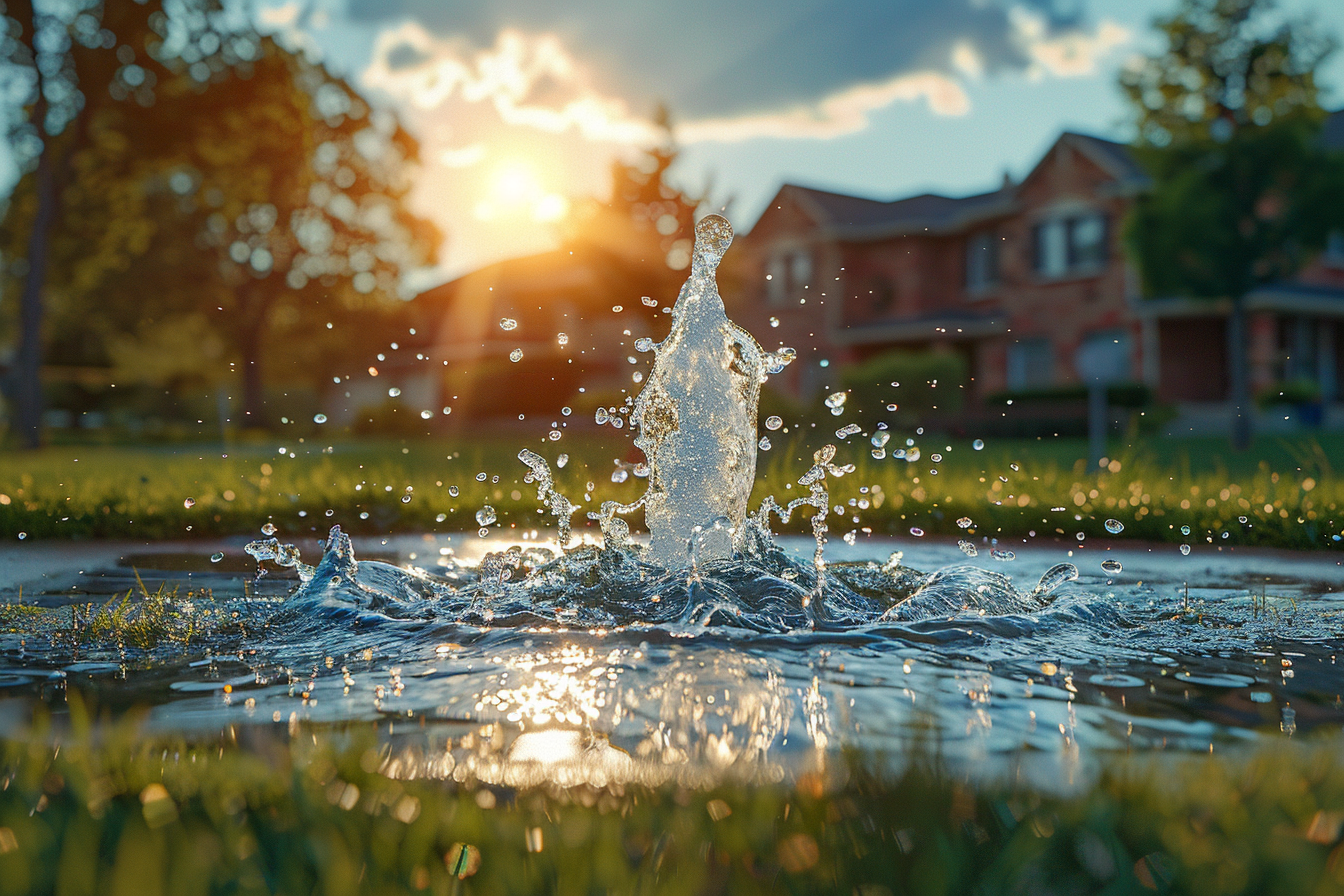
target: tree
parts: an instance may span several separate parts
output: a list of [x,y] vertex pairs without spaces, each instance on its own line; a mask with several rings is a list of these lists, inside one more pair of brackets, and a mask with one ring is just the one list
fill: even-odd
[[[70,216],[65,206],[70,188],[91,150],[106,150],[102,138],[109,118],[131,116],[154,105],[156,84],[184,70],[201,82],[208,81],[248,54],[248,46],[232,39],[231,18],[217,0],[178,0],[167,13],[162,2],[122,2],[105,5],[94,0],[78,0],[39,7],[30,0],[11,0],[6,5],[0,57],[9,65],[10,85],[22,96],[18,118],[12,123],[10,144],[25,175],[6,213],[5,229],[11,237],[21,235],[22,247],[7,258],[7,267],[18,283],[19,325],[14,363],[3,385],[15,408],[16,427],[22,443],[35,448],[41,441],[44,323],[54,234]],[[137,147],[140,163],[154,156],[154,146]],[[114,221],[106,221],[103,233],[120,234]]]
[[[141,2],[90,8],[80,17],[38,19],[38,29],[73,34],[103,24],[87,65],[66,80],[93,98],[76,102],[72,121],[83,122],[81,134],[47,129],[33,141],[36,160],[12,196],[0,237],[22,289],[24,311],[12,389],[20,431],[27,445],[40,441],[40,370],[44,344],[66,360],[123,366],[164,344],[165,334],[200,332],[202,320],[242,371],[244,422],[263,423],[262,365],[271,331],[282,322],[299,335],[284,356],[312,361],[316,346],[333,341],[326,325],[385,302],[403,269],[432,260],[438,235],[432,226],[407,214],[403,203],[417,146],[390,114],[371,109],[351,87],[302,55],[291,52],[204,0],[167,4],[173,15]],[[219,374],[192,363],[181,369],[197,381],[218,380]],[[43,160],[50,157],[61,178],[43,177]],[[44,339],[40,318],[46,314],[54,325]],[[145,374],[167,375],[161,363]],[[35,108],[28,119],[46,120]]]
[[[210,88],[207,106],[198,102],[183,127],[185,140],[175,163],[158,181],[155,200],[189,221],[188,229],[161,230],[155,249],[143,257],[144,274],[152,277],[159,249],[187,238],[204,258],[209,295],[200,296],[201,287],[166,291],[175,313],[205,312],[213,330],[224,337],[242,370],[243,422],[263,426],[263,366],[270,346],[283,345],[283,355],[312,357],[317,343],[330,340],[327,324],[348,323],[345,332],[360,333],[360,316],[373,317],[397,291],[401,272],[433,262],[440,235],[433,225],[408,213],[404,200],[419,147],[389,112],[372,109],[348,84],[302,56],[264,38],[247,78],[235,78]],[[121,278],[122,289],[138,290],[145,281],[134,268]]]
[[708,188],[699,196],[689,194],[669,183],[666,175],[678,157],[669,114],[661,108],[655,112],[654,123],[664,135],[663,142],[643,152],[633,163],[617,160],[612,163],[612,189],[607,201],[594,200],[579,208],[565,237],[566,246],[578,253],[589,253],[601,258],[611,280],[609,291],[619,301],[628,301],[631,296],[661,297],[659,302],[676,295],[690,265],[696,210],[703,204]]
[[1300,22],[1272,22],[1270,0],[1183,0],[1173,16],[1156,21],[1167,48],[1121,74],[1121,85],[1135,110],[1139,134],[1135,151],[1152,178],[1152,188],[1138,199],[1126,225],[1125,240],[1140,271],[1146,293],[1232,300],[1228,332],[1229,377],[1235,414],[1231,439],[1238,449],[1249,446],[1251,428],[1246,336],[1246,295],[1256,287],[1292,276],[1321,249],[1332,227],[1344,226],[1344,161],[1319,142],[1324,113],[1319,104],[1314,73],[1333,48]]

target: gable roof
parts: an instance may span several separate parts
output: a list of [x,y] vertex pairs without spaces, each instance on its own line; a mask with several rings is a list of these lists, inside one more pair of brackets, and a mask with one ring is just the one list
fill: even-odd
[[851,240],[879,239],[921,232],[939,234],[957,231],[975,222],[1004,215],[1012,211],[1014,188],[1010,187],[992,192],[963,197],[952,197],[931,193],[890,201],[884,201],[787,184],[781,188],[778,199],[786,198],[801,205],[828,237]]

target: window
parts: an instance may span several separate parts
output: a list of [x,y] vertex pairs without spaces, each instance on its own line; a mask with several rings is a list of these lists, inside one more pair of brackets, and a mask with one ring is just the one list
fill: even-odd
[[799,294],[811,283],[813,272],[811,254],[805,249],[793,249],[774,252],[767,265],[767,296],[772,303],[779,304]]
[[1054,383],[1054,351],[1050,340],[1043,338],[1021,339],[1009,346],[1007,362],[1007,381],[1010,389],[1028,389],[1048,386]]
[[1034,268],[1037,274],[1047,279],[1094,272],[1104,265],[1107,257],[1106,246],[1106,221],[1103,215],[1090,213],[1082,215],[1055,218],[1038,224],[1033,228]]
[[893,282],[888,277],[880,275],[874,275],[870,281],[869,297],[871,310],[878,313],[890,310],[895,305],[895,290]]
[[994,286],[998,280],[998,250],[999,240],[993,232],[985,231],[971,236],[967,243],[966,254],[966,286],[968,293],[976,293]]

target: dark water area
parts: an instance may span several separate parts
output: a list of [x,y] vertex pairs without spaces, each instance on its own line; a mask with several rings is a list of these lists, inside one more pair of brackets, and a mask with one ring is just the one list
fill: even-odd
[[[1115,752],[1215,751],[1344,726],[1344,676],[1335,661],[1344,636],[1344,570],[1333,556],[1207,549],[1184,557],[1172,547],[1038,545],[1005,562],[924,539],[831,544],[819,608],[809,539],[779,538],[780,551],[673,573],[642,566],[630,555],[584,547],[557,561],[541,542],[429,535],[356,541],[352,549],[337,537],[306,583],[269,562],[264,576],[236,542],[228,545],[32,546],[0,556],[0,600],[51,609],[40,622],[7,619],[0,637],[0,719],[22,720],[39,701],[59,712],[70,688],[115,711],[146,707],[151,729],[209,735],[232,726],[374,721],[396,732],[428,732],[409,774],[466,777],[499,783],[710,780],[726,775],[773,779],[835,761],[842,750],[859,749],[897,767],[916,750],[986,774],[1020,773],[1053,787],[1078,782]],[[89,635],[87,610],[142,586],[152,594],[165,585],[172,637],[158,643]],[[316,562],[317,545],[299,545]]]

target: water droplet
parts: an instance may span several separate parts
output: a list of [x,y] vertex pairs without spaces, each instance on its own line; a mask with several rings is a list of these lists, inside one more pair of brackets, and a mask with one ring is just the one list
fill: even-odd
[[569,341],[569,336],[565,333],[561,332],[557,334],[557,341],[559,345],[563,346],[567,345]]
[[610,418],[611,425],[616,429],[620,429],[624,427],[624,419],[617,415],[612,415]]
[[435,516],[435,521],[439,523],[445,522],[447,518],[447,513],[440,513]]
[[484,472],[480,472],[475,477],[478,482],[484,482],[488,475]]
[[918,537],[922,537],[925,533],[921,528],[917,527],[911,527],[909,531],[912,536]]
[[783,425],[783,420],[778,416],[774,416],[772,415],[766,419],[765,424],[766,428],[773,431],[780,429]]
[[623,305],[614,305],[611,310],[616,313],[619,313],[623,311]]
[[1112,534],[1120,534],[1124,529],[1124,524],[1115,519],[1107,519],[1104,524],[1106,531]]
[[762,436],[758,443],[759,450],[767,451],[771,449],[772,445],[768,437]]
[[656,307],[657,302],[654,298],[647,296],[641,297],[641,301],[645,306],[650,307]]
[[562,433],[556,429],[552,429],[548,434],[548,438],[552,441],[557,441],[561,439]]
[[401,392],[400,388],[396,387],[392,387],[388,389],[388,393],[389,397],[395,398],[400,396]]
[[991,556],[995,561],[1007,562],[1015,559],[1015,555],[1013,551],[1004,549],[995,549],[991,551]]
[[1187,525],[1182,525],[1181,528],[1181,533],[1184,535],[1189,535],[1191,532],[1191,528]]
[[451,415],[451,407],[445,406],[442,410],[442,415]]
[[974,524],[972,519],[968,517],[963,517],[956,520],[956,525],[960,528],[967,529],[973,526]]
[[920,449],[917,447],[910,447],[905,453],[905,460],[908,462],[915,462],[919,460],[921,455]]
[[636,385],[642,382],[644,378],[644,373],[637,371],[632,374],[632,380]]
[[611,481],[614,483],[624,483],[629,477],[629,471],[623,467],[617,467],[611,475]]
[[938,453],[935,453],[930,456],[931,461],[935,463],[939,463],[943,460],[942,455]]
[[434,415],[432,411],[428,410],[422,410],[420,413],[421,418],[424,420],[428,420],[432,419]]
[[459,496],[460,492],[458,486],[453,485],[449,487],[449,492],[450,496],[455,497]]
[[870,441],[874,448],[884,448],[890,438],[890,433],[886,431],[878,431],[873,434]]
[[489,529],[485,527],[481,527],[478,531],[478,536],[485,539],[489,534]]
[[836,437],[843,440],[850,436],[858,433],[862,430],[859,425],[851,423],[841,428],[836,431]]
[[769,318],[769,324],[772,328],[776,328],[779,326],[780,322],[778,318],[773,316]]
[[490,505],[486,504],[475,514],[475,518],[479,526],[485,527],[496,522],[497,518],[495,509]]
[[271,522],[266,522],[261,528],[262,535],[271,536],[275,534],[278,528]]
[[984,449],[984,444],[983,440],[979,439],[975,439],[972,444],[973,449],[977,451]]
[[885,458],[887,454],[886,448],[873,448],[870,453],[873,458],[877,460],[881,460]]
[[1014,463],[1010,463],[1010,469],[1016,472],[1020,470],[1019,464]]
[[958,547],[964,554],[970,557],[974,557],[978,555],[978,551],[975,545],[968,541],[964,540],[959,540]]
[[322,424],[326,423],[328,418],[325,414],[319,413],[313,416],[313,421],[318,424]]
[[514,319],[508,318],[506,317],[501,319],[499,323],[500,328],[505,331],[511,331],[517,328],[518,322]]
[[1041,577],[1033,591],[1034,594],[1041,595],[1049,594],[1065,583],[1076,580],[1078,576],[1078,568],[1072,563],[1060,563],[1047,570]]
[[842,391],[830,394],[824,401],[825,406],[833,410],[843,408],[848,398],[848,393]]
[[225,556],[223,552],[215,552],[210,559],[212,563],[218,563],[222,561]]
[[1112,559],[1102,560],[1101,566],[1102,570],[1109,574],[1117,574],[1123,571],[1123,567],[1120,561]]
[[595,412],[594,419],[596,424],[601,425],[606,424],[610,418],[607,409],[603,407],[598,407]]
[[188,509],[193,508],[196,502],[195,499],[191,497],[187,497],[183,503],[184,507]]
[[509,357],[510,361],[516,363],[520,361],[523,357],[523,353],[521,348],[515,348],[510,352]]
[[25,540],[27,537],[27,533],[22,531],[17,533],[18,540]]
[[404,504],[409,504],[412,499],[412,495],[408,494],[402,496],[401,501]]
[[1190,545],[1186,544],[1181,544],[1180,547],[1180,552],[1184,555],[1188,556],[1191,550]]
[[569,458],[568,454],[563,453],[558,455],[557,460],[557,467],[562,468],[566,466],[569,462]]
[[1246,515],[1242,515],[1238,517],[1238,521],[1243,524],[1247,523],[1248,519]]
[[643,353],[652,351],[654,347],[652,339],[647,337],[642,337],[637,339],[634,346],[637,351]]
[[359,513],[359,518],[362,520],[367,520],[369,517],[369,513],[366,511]]

